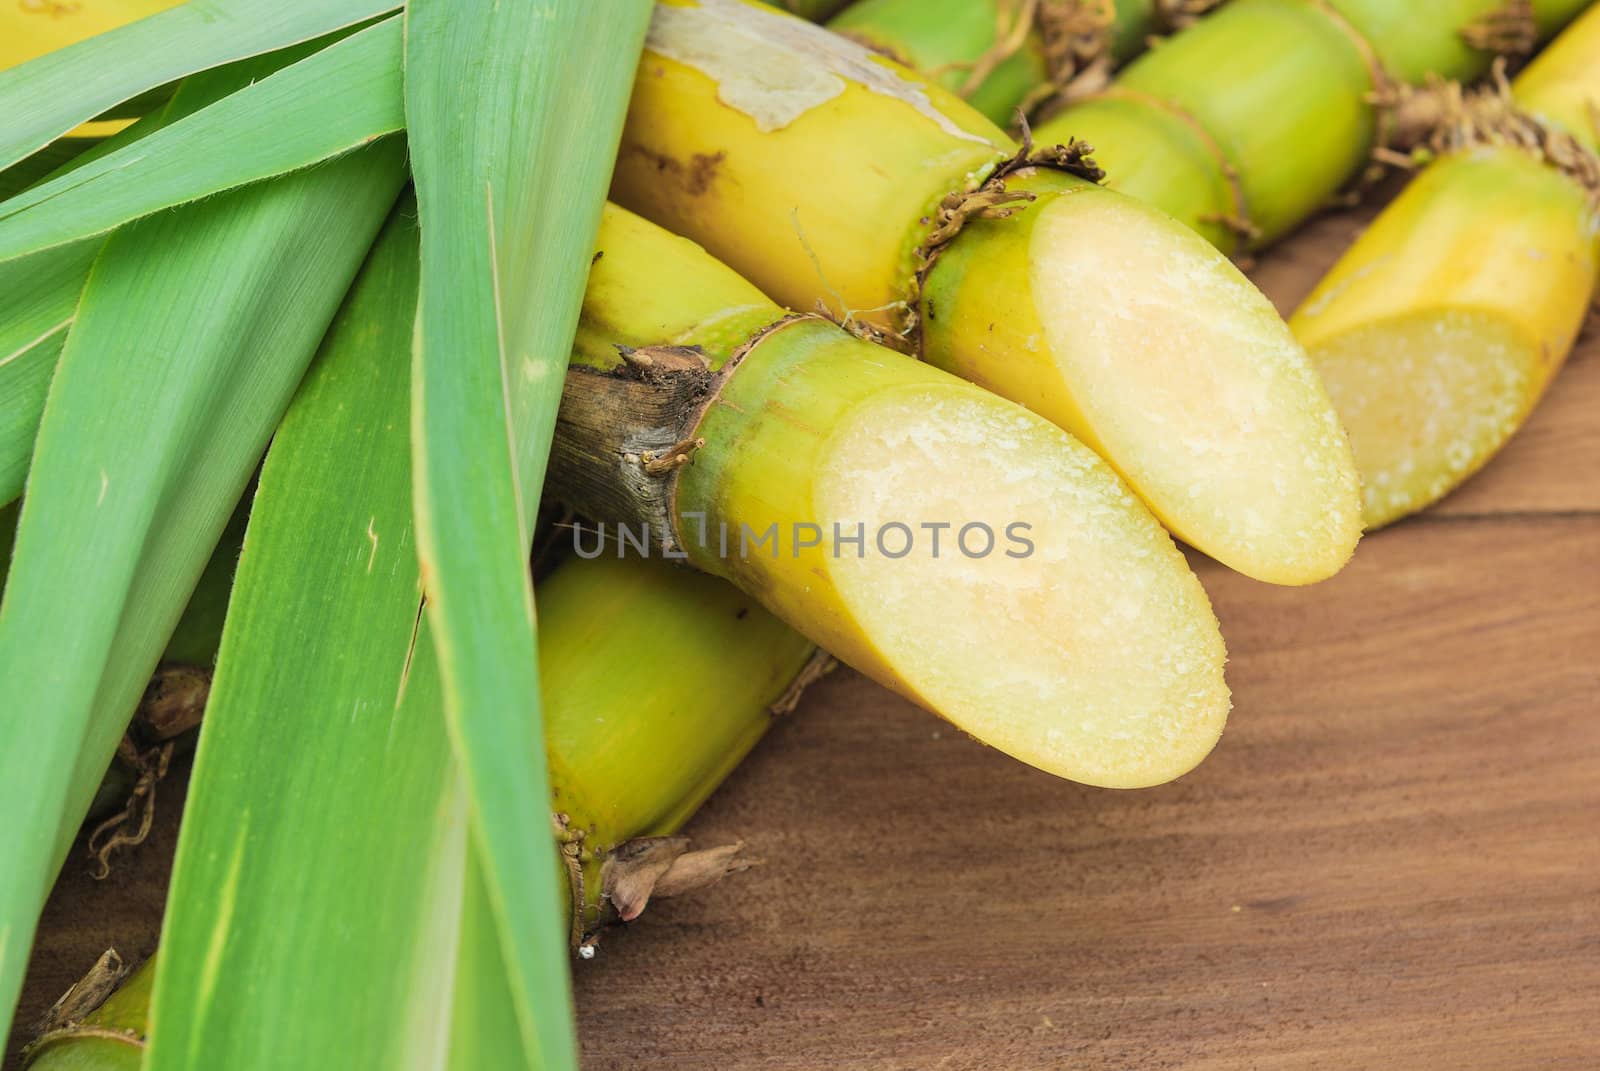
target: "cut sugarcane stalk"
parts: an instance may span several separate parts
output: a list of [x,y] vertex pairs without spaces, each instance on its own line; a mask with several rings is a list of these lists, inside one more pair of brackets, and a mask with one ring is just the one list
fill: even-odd
[[851,0],[778,0],[777,6],[800,17],[815,21],[820,21],[834,14],[851,2]]
[[1449,0],[1422,8],[1380,0],[1236,0],[1129,65],[1104,92],[1071,105],[1037,127],[1036,136],[1045,143],[1076,137],[1092,144],[1114,187],[1170,213],[1226,252],[1259,249],[1279,238],[1321,207],[1362,172],[1374,152],[1408,140],[1413,124],[1402,106],[1407,86],[1420,86],[1432,76],[1465,80],[1485,73],[1497,50],[1524,51],[1582,10],[1588,0],[1545,0],[1533,5],[1506,4],[1505,0]]
[[1342,257],[1293,317],[1292,327],[1310,350],[1349,431],[1364,486],[1365,521],[1370,528],[1386,524],[1437,501],[1484,465],[1522,424],[1569,352],[1587,314],[1600,270],[1600,139],[1600,12],[1597,7],[1556,40],[1517,80],[1510,101],[1494,90],[1468,102],[1437,140],[1445,155],[1416,178]]
[[[864,341],[820,317],[790,316],[696,246],[613,207],[605,215],[552,457],[556,491],[594,519],[626,524],[640,551],[654,544],[738,585],[834,655],[1002,751],[1056,775],[1107,787],[1136,787],[1168,781],[1192,768],[1214,746],[1228,709],[1221,640],[1203,590],[1166,534],[1102,461],[1070,436],[1024,410],[955,377]],[[585,553],[621,552],[621,532]]]
[[1100,88],[1112,67],[1140,52],[1151,35],[1169,33],[1188,24],[1220,0],[858,0],[826,24],[832,29],[931,77],[1000,126],[1011,124],[1019,107],[1025,112],[1059,94],[1071,97]]
[[[569,560],[537,587],[543,624],[539,658],[546,696],[546,743],[573,904],[574,936],[581,952],[605,922],[636,917],[650,897],[681,893],[742,865],[735,852],[723,847],[694,852],[675,833],[747,753],[804,685],[814,652],[811,644],[726,583],[658,563],[610,558],[592,561]],[[118,1071],[140,1067],[155,963],[152,957],[97,1009],[56,1025],[29,1050],[29,1071]]]
[[1227,260],[1170,218],[1086,180],[1096,173],[1071,149],[1022,159],[998,129],[942,89],[851,42],[751,3],[705,0],[658,5],[634,93],[613,190],[622,203],[697,241],[780,301],[804,311],[822,305],[945,368],[1027,406],[1100,450],[1173,533],[1243,573],[1278,583],[1305,583],[1327,577],[1348,559],[1359,533],[1359,499],[1354,469],[1341,429],[1308,361],[1268,303]]
[[[725,849],[710,849],[711,855],[682,854],[688,841],[671,837],[736,767],[779,714],[790,710],[820,665],[813,645],[729,584],[655,561],[607,558],[566,561],[536,587],[542,629],[538,654],[546,706],[545,743],[552,776],[552,799],[568,864],[575,940],[582,942],[610,920],[635,918],[652,892],[662,895],[720,875],[719,862],[734,862]],[[637,865],[641,858],[673,864],[653,877]]]

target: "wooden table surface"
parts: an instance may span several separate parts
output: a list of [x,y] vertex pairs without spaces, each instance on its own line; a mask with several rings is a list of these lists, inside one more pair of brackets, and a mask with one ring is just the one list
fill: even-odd
[[[1273,589],[1195,558],[1228,638],[1235,709],[1220,747],[1195,774],[1159,789],[1120,794],[1063,783],[993,753],[847,670],[818,683],[689,826],[703,844],[743,838],[766,864],[692,897],[659,903],[575,969],[585,1066],[594,1069],[1186,1069],[1384,1068],[1405,1071],[1588,1071],[1600,1067],[1600,423],[1600,339],[1591,331],[1527,429],[1488,471],[1435,510],[1367,538],[1343,574],[1311,589]],[[175,824],[174,785],[153,839],[99,886],[76,858],[47,913],[23,1015],[45,1006],[109,944],[137,957],[153,950]],[[1261,262],[1254,275],[1287,312],[1351,237],[1366,212],[1325,217]]]

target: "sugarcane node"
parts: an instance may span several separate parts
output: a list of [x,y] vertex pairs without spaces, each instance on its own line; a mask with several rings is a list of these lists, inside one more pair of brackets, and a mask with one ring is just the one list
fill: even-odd
[[1471,47],[1503,57],[1526,57],[1534,51],[1539,41],[1539,28],[1531,0],[1508,0],[1502,8],[1479,16],[1460,30],[1460,37]]
[[973,70],[959,94],[969,98],[998,66],[1021,49],[1031,31],[1036,31],[1046,68],[1045,80],[1027,94],[1017,107],[1024,116],[1049,102],[1078,100],[1109,83],[1115,11],[1111,0],[1025,0],[1009,33],[1001,13],[994,46],[973,64]]
[[[1200,18],[1220,5],[1224,0],[1156,0],[1154,7],[1154,15],[1161,34],[1165,35],[1177,32],[1192,25]],[[1162,38],[1156,37],[1156,44]]]
[[147,839],[153,826],[156,802],[156,787],[167,774],[176,744],[171,740],[141,750],[130,735],[125,734],[118,746],[117,757],[136,773],[135,784],[122,808],[96,826],[87,839],[87,849],[95,864],[90,875],[97,881],[104,881],[111,873],[111,858],[120,848],[137,846]]
[[838,667],[839,663],[831,654],[819,648],[812,655],[780,696],[768,706],[768,714],[775,719],[786,716],[797,708],[806,689]]
[[818,300],[814,308],[815,315],[832,323],[859,339],[904,353],[908,353],[903,337],[870,321],[857,318],[857,313],[885,311],[902,308],[905,303],[899,302],[873,310],[854,310],[846,309],[842,315],[835,314],[824,301]]
[[619,373],[652,382],[658,382],[660,377],[688,371],[709,372],[710,362],[702,348],[695,346],[664,346],[632,347],[617,344],[616,349],[623,363],[618,368]]
[[132,730],[136,736],[150,743],[157,743],[172,739],[200,725],[211,686],[213,673],[209,667],[168,661],[158,667],[147,687],[133,721]]
[[705,353],[697,347],[665,346],[617,349],[623,361],[615,368],[602,370],[578,364],[566,376],[551,454],[550,493],[586,517],[633,526],[644,525],[649,532],[662,534],[661,552],[680,560],[684,550],[676,535],[675,511],[676,475],[706,443],[695,431],[719,390],[751,350],[774,333],[796,322],[828,318],[813,313],[786,314],[751,334],[716,372],[711,370]]
[[122,1029],[85,1024],[75,1024],[37,1036],[34,1040],[23,1047],[21,1053],[26,1069],[41,1052],[60,1044],[91,1039],[98,1039],[120,1043],[142,1052],[147,1046],[147,1038],[132,1028]]
[[130,969],[116,950],[112,948],[105,951],[82,977],[68,988],[37,1021],[33,1032],[40,1036],[35,1045],[46,1035],[59,1032],[77,1025],[90,1014],[100,1007],[129,973]]
[[1364,99],[1374,108],[1375,133],[1368,165],[1360,171],[1346,189],[1335,196],[1333,201],[1350,205],[1358,204],[1390,171],[1379,160],[1377,150],[1397,144],[1399,118],[1396,113],[1407,87],[1403,81],[1393,76],[1383,63],[1377,50],[1362,32],[1339,12],[1328,0],[1312,0],[1314,7],[1351,41],[1368,70],[1371,89]]
[[1006,218],[1036,198],[1031,192],[1007,190],[1007,180],[1036,168],[1060,171],[1097,184],[1104,182],[1107,174],[1093,161],[1093,146],[1076,139],[1035,151],[1027,117],[1019,110],[1016,117],[1021,132],[1017,153],[997,165],[977,186],[953,191],[942,198],[930,220],[924,222],[930,228],[913,255],[914,272],[906,304],[908,311],[901,335],[905,345],[894,347],[919,358],[922,352],[921,303],[928,276],[942,253],[972,219]]
[[1528,154],[1570,179],[1588,193],[1596,208],[1600,210],[1600,158],[1572,135],[1553,128],[1516,105],[1506,73],[1506,59],[1496,58],[1489,83],[1473,93],[1459,92],[1449,99],[1450,109],[1420,147],[1433,155],[1444,156],[1486,147],[1510,147]]
[[572,828],[570,817],[565,812],[552,812],[551,817],[552,829],[559,846],[559,854],[568,879],[567,885],[570,899],[569,921],[569,943],[576,951],[580,946],[585,935],[586,888],[582,862],[580,856],[581,845],[585,835],[583,830]]
[[1263,233],[1253,220],[1240,169],[1229,157],[1216,137],[1196,116],[1166,98],[1118,85],[1110,85],[1098,96],[1137,102],[1172,116],[1194,132],[1211,156],[1228,187],[1229,198],[1233,206],[1232,212],[1209,214],[1197,217],[1199,222],[1212,222],[1221,225],[1247,243],[1258,240]]
[[693,453],[706,446],[706,439],[699,437],[684,439],[673,445],[660,455],[647,451],[641,455],[641,462],[645,472],[652,476],[664,476],[689,463]]

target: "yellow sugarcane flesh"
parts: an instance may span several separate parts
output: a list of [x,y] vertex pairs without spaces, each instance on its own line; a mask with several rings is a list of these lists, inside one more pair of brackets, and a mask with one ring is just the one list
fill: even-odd
[[[1449,155],[1420,174],[1345,254],[1291,319],[1292,327],[1312,355],[1349,431],[1363,482],[1365,524],[1379,527],[1435,502],[1483,466],[1523,423],[1565,358],[1584,322],[1600,273],[1600,225],[1595,192],[1542,159],[1512,146],[1486,144]],[[1600,98],[1600,9],[1592,9],[1518,79],[1515,98],[1525,110],[1550,122],[1572,122],[1569,132],[1591,150],[1600,135],[1584,130],[1580,120]]]
[[[1320,580],[1341,568],[1360,536],[1358,485],[1348,445],[1310,363],[1265,298],[1242,282],[1236,268],[1196,234],[1131,199],[1043,171],[1018,183],[1041,196],[1023,212],[1002,221],[977,221],[939,261],[927,282],[926,350],[929,360],[1046,415],[1106,456],[1175,534],[1242,573],[1271,582],[1295,585]],[[1204,318],[1188,319],[1194,308],[1207,310]]]
[[1059,429],[1016,406],[945,373],[856,339],[826,321],[794,322],[768,335],[746,356],[696,429],[707,444],[679,477],[679,535],[696,565],[729,578],[838,657],[1011,756],[1060,776],[1104,787],[1131,788],[1163,783],[1191,769],[1214,747],[1229,708],[1221,638],[1204,592],[1169,537],[1099,457]]

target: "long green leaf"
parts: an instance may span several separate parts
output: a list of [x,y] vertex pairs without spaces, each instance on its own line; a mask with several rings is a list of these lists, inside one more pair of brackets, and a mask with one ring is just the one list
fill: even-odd
[[417,240],[410,203],[402,202],[371,254],[281,426],[262,468],[191,785],[166,916],[148,1071],[277,1068],[304,1065],[308,1053],[335,1053],[340,1068],[381,1070],[440,1067],[450,1020],[450,995],[467,836],[465,805],[443,724],[437,665],[426,637],[417,637],[420,589],[412,526],[409,400],[410,339],[417,294]]
[[459,947],[449,1052],[444,1067],[450,1071],[480,1071],[485,1068],[524,1068],[533,1063],[523,1041],[516,1007],[505,981],[509,974],[479,852],[469,850],[461,906]]
[[402,128],[401,19],[397,16],[376,23],[209,105],[0,204],[0,261],[101,233],[149,213],[323,161]]
[[0,504],[14,499],[22,490],[47,389],[92,263],[102,243],[88,241],[62,246],[20,261],[0,265]]
[[81,124],[142,93],[202,71],[309,40],[400,7],[392,0],[195,0],[0,72],[0,116],[5,116],[5,129],[0,134],[0,170],[10,167]]
[[404,178],[400,145],[375,146],[326,165],[146,218],[108,238],[92,271],[47,398],[0,618],[0,672],[9,700],[0,714],[0,809],[15,832],[0,847],[0,1015],[13,1009],[39,908],[149,674],[255,463]]
[[[100,241],[83,240],[67,246],[57,245],[6,261],[0,260],[0,503],[19,494],[29,463],[47,388]],[[142,152],[143,141],[161,134],[167,126],[181,122],[286,67],[318,47],[318,41],[234,63],[185,82],[160,108],[126,129],[75,156],[47,178],[50,182],[74,181],[78,172],[114,153]]]
[[513,1005],[530,1058],[547,1069],[575,1066],[562,901],[547,822],[549,791],[542,740],[532,594],[526,566],[532,523],[598,220],[650,7],[646,0],[578,4],[556,0],[412,0],[406,13],[406,114],[422,227],[422,272],[413,385],[413,438],[418,536],[452,743],[466,777],[478,860],[497,927]]

